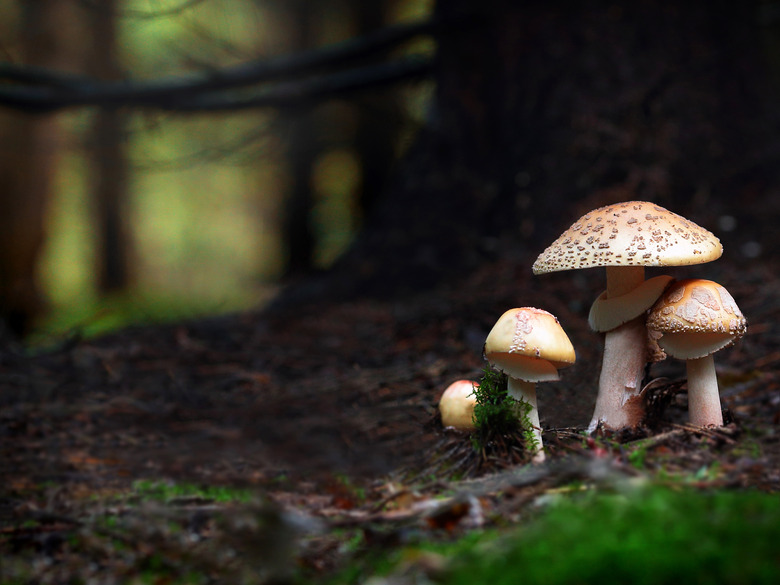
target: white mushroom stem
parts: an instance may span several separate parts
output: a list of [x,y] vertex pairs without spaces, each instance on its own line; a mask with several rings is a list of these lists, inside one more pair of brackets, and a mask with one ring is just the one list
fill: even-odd
[[[644,319],[640,316],[606,333],[605,344],[596,405],[588,430],[593,433],[601,422],[609,429],[617,429],[636,426],[642,421],[643,409],[640,394],[646,359],[647,334]],[[644,268],[640,266],[629,267],[607,267],[607,298],[621,296],[635,289],[644,282]]]
[[[647,341],[645,324],[643,318],[639,317],[606,333],[602,366],[599,382],[599,390],[592,420],[589,427],[589,432],[593,432],[601,421],[608,429],[617,429],[637,426],[643,417],[641,400],[639,397],[646,359],[645,348]],[[638,347],[642,352],[632,351]]]
[[718,385],[714,363],[713,354],[697,359],[690,359],[686,362],[690,424],[697,426],[723,426],[722,410],[719,396]]
[[537,402],[535,386],[535,382],[529,382],[508,376],[508,394],[516,400],[524,402],[530,406],[527,417],[531,427],[529,430],[534,437],[536,448],[532,461],[536,463],[541,462],[545,460],[545,455],[542,446],[542,437]]
[[621,296],[639,287],[645,280],[644,275],[645,271],[643,266],[608,266],[606,269],[606,282],[607,298],[616,297]]

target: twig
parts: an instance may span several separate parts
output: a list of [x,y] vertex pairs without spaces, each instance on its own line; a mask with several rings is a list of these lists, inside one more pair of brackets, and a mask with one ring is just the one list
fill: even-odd
[[721,440],[727,443],[732,444],[737,443],[734,439],[730,437],[724,427],[700,427],[689,424],[682,425],[678,424],[673,424],[672,426],[683,431],[696,435],[704,436],[709,438]]
[[680,436],[687,432],[687,429],[679,428],[649,437],[626,443],[626,447],[652,448],[661,444],[672,438]]

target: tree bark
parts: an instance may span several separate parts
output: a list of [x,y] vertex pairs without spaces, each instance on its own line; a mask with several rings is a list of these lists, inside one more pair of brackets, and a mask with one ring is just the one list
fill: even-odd
[[[4,329],[14,337],[24,337],[45,305],[38,280],[37,265],[44,241],[46,211],[56,173],[61,134],[56,115],[31,116],[10,111],[0,111],[0,217],[0,321]],[[25,64],[65,70],[70,59],[66,44],[69,20],[67,0],[31,0],[22,3],[20,30],[21,59]]]

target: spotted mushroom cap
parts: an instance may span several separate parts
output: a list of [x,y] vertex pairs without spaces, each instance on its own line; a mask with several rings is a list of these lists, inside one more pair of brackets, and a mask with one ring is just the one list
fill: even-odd
[[747,324],[745,319],[733,298],[725,288],[712,281],[700,279],[687,279],[672,283],[648,313],[647,328],[663,333],[658,343],[669,355],[681,359],[693,359],[704,357],[730,345],[743,336],[746,330]]
[[544,310],[531,307],[509,309],[499,319],[490,332],[485,343],[485,356],[494,368],[504,372],[511,377],[531,382],[559,380],[558,369],[572,365],[576,358],[574,349],[568,337],[555,316]]
[[587,213],[570,227],[543,252],[539,256],[533,265],[534,274],[592,267],[621,266],[673,266],[698,264],[713,261],[722,255],[722,246],[717,237],[707,230],[688,220],[653,203],[638,201],[629,201],[606,206]]

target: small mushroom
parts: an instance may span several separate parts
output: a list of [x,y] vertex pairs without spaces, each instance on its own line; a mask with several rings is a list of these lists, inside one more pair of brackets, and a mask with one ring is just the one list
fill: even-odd
[[530,406],[528,417],[535,440],[537,449],[533,460],[539,462],[544,460],[544,456],[535,387],[535,382],[559,380],[559,369],[572,365],[576,358],[574,348],[555,316],[545,310],[529,307],[509,309],[498,320],[487,337],[484,350],[485,356],[492,366],[508,375],[508,393],[512,398],[524,402]]
[[467,380],[457,380],[446,388],[439,401],[439,409],[443,426],[462,431],[472,431],[476,426],[473,418],[476,401],[474,390],[480,384]]
[[712,281],[699,279],[688,279],[675,282],[670,286],[652,308],[647,319],[647,328],[663,333],[658,342],[668,355],[685,360],[688,380],[689,418],[691,424],[698,426],[723,426],[723,421],[713,354],[719,350],[731,345],[744,335],[747,326],[746,321],[733,298],[724,287]]
[[[648,341],[644,313],[662,292],[665,277],[645,281],[644,272],[645,266],[673,266],[699,264],[717,259],[722,253],[722,245],[713,234],[690,221],[655,204],[641,201],[629,201],[606,206],[585,214],[539,255],[533,266],[534,274],[603,266],[606,270],[606,290],[597,300],[591,312],[591,325],[597,330],[606,332],[603,360],[596,403],[589,427],[591,432],[601,424],[612,430],[637,426],[643,418],[644,408],[641,385],[646,363]],[[620,318],[615,321],[610,315],[614,309]]]

